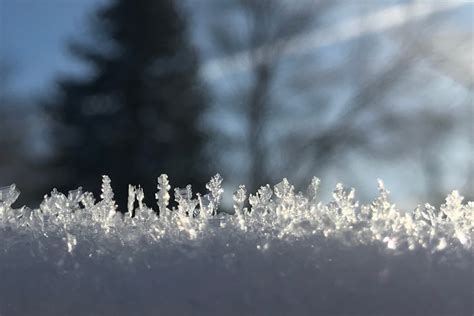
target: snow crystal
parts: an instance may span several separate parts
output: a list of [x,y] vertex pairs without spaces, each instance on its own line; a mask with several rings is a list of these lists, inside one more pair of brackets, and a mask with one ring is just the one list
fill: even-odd
[[110,178],[103,175],[101,200],[96,202],[92,194],[79,189],[69,192],[67,196],[55,190],[46,196],[38,209],[32,210],[26,207],[15,209],[11,207],[20,193],[14,184],[0,189],[0,228],[18,230],[27,235],[36,236],[61,236],[66,242],[68,252],[72,252],[81,240],[94,240],[97,244],[106,239],[125,244],[132,244],[141,239],[158,241],[166,238],[181,242],[225,234],[238,238],[247,238],[241,232],[245,232],[264,242],[274,239],[288,240],[316,235],[354,244],[370,244],[377,243],[389,249],[411,249],[424,248],[436,251],[459,247],[471,248],[471,239],[473,202],[463,204],[463,198],[458,191],[453,191],[439,210],[428,204],[418,207],[413,211],[400,211],[389,200],[389,193],[382,181],[378,181],[379,195],[371,204],[359,206],[355,198],[355,190],[337,183],[332,200],[327,205],[318,201],[317,194],[320,183],[319,178],[313,178],[307,190],[307,196],[300,192],[296,193],[294,187],[285,178],[272,189],[269,185],[262,186],[256,193],[248,196],[249,207],[246,207],[247,193],[245,186],[240,186],[233,196],[234,204],[234,215],[220,213],[218,209],[222,194],[222,177],[217,173],[206,186],[208,194],[193,196],[191,185],[173,190],[177,208],[168,209],[170,187],[168,177],[163,174],[158,179],[156,198],[159,209],[155,210],[144,204],[144,190],[140,187],[129,186],[129,192],[126,217],[119,212],[116,204]]
[[168,177],[166,174],[163,174],[158,177],[158,183],[157,187],[158,191],[155,195],[157,201],[159,215],[161,212],[162,214],[166,212],[169,204],[170,194],[169,196],[169,191],[171,187],[169,184]]
[[17,189],[15,183],[11,185],[6,187],[0,187],[0,203],[2,203],[3,204],[5,208],[11,206],[16,200],[19,197],[20,193]]
[[222,178],[219,174],[216,174],[215,176],[211,178],[210,182],[206,184],[206,189],[208,189],[210,193],[210,209],[211,215],[216,215],[218,210],[218,208],[223,191],[222,184],[223,179]]

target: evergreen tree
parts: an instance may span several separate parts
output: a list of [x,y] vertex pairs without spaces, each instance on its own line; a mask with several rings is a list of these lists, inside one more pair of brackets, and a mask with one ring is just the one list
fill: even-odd
[[81,185],[98,192],[101,175],[108,174],[111,178],[120,208],[125,209],[128,183],[144,185],[145,189],[156,188],[156,177],[166,171],[174,181],[173,185],[204,184],[201,156],[204,138],[198,127],[198,119],[203,110],[205,100],[197,87],[197,58],[187,38],[185,21],[173,0],[114,0],[99,9],[93,21],[94,42],[88,44],[75,42],[70,45],[72,53],[92,68],[93,74],[86,78],[63,78],[58,81],[59,95],[49,109],[59,124],[53,136],[57,151],[58,182],[64,191]]

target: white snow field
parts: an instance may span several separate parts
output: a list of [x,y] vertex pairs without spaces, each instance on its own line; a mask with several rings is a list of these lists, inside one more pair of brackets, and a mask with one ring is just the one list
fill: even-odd
[[140,187],[129,186],[128,213],[118,213],[109,177],[103,176],[102,197],[97,203],[92,194],[78,189],[65,195],[55,190],[45,198],[38,209],[11,208],[20,193],[14,185],[0,189],[0,316],[17,315],[472,315],[472,237],[474,202],[464,203],[458,191],[453,191],[439,209],[427,204],[412,211],[399,210],[389,200],[389,193],[379,180],[379,196],[369,205],[361,205],[355,200],[354,191],[337,184],[331,203],[324,204],[318,198],[319,179],[314,178],[305,193],[295,192],[294,187],[285,179],[272,188],[267,184],[248,196],[243,185],[234,194],[234,214],[218,213],[222,191],[222,179],[218,174],[207,184],[208,194],[192,196],[191,186],[173,191],[177,207],[170,207],[170,186],[166,174],[158,178],[157,206],[153,209],[143,203],[144,193]]

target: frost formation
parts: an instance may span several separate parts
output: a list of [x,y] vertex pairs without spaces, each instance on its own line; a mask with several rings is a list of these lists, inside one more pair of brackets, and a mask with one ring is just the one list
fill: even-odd
[[182,244],[209,238],[225,238],[229,240],[255,241],[255,247],[264,251],[272,240],[291,241],[315,237],[334,240],[350,245],[379,244],[389,250],[411,250],[422,248],[435,252],[447,249],[471,249],[474,202],[463,203],[463,198],[457,190],[448,195],[445,203],[438,210],[429,204],[419,206],[413,211],[399,210],[389,199],[389,193],[382,181],[378,181],[379,196],[370,204],[360,205],[355,199],[355,190],[346,188],[338,183],[333,193],[333,200],[325,205],[317,197],[320,180],[314,176],[305,194],[299,192],[285,179],[271,188],[268,184],[262,187],[254,194],[249,194],[242,184],[233,195],[233,214],[219,213],[219,206],[222,196],[222,177],[217,173],[206,186],[208,193],[194,195],[190,184],[184,188],[173,188],[175,207],[170,207],[170,185],[167,175],[158,176],[156,198],[157,208],[153,209],[144,203],[144,190],[140,187],[130,186],[126,214],[119,212],[115,202],[110,178],[103,175],[101,200],[97,202],[91,192],[83,192],[81,188],[70,192],[66,195],[54,189],[50,195],[46,195],[38,209],[31,209],[24,206],[15,210],[12,206],[20,194],[15,185],[0,188],[0,235],[5,245],[15,245],[7,240],[20,236],[30,242],[40,245],[54,238],[64,244],[64,250],[72,254],[81,243],[96,255],[112,249],[100,245],[130,246],[137,250],[147,243],[173,242]]

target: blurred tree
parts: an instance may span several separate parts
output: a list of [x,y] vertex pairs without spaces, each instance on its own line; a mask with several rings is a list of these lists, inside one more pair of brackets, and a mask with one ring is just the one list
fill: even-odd
[[20,95],[12,88],[11,83],[17,71],[17,65],[9,60],[0,60],[0,186],[10,185],[14,182],[21,191],[21,195],[17,201],[17,205],[27,204],[31,205],[40,200],[45,192],[45,187],[48,180],[48,168],[44,168],[43,164],[45,160],[41,152],[42,143],[37,140],[41,135],[40,126],[42,117],[30,98]]
[[23,148],[26,131],[23,125],[19,124],[21,115],[22,114],[19,108],[19,100],[13,96],[9,90],[9,84],[13,70],[13,66],[3,60],[0,60],[0,186],[8,185],[14,181],[14,174],[18,176],[18,172],[22,169],[21,167],[24,163],[23,155],[21,153]]
[[[383,24],[381,20],[362,20],[339,33],[324,33],[325,28],[319,26],[340,15],[363,17],[382,9],[388,4],[374,2],[354,3],[324,1],[292,2],[275,0],[263,1],[235,0],[217,8],[222,13],[213,15],[222,18],[213,20],[210,26],[217,49],[248,62],[249,79],[240,87],[232,83],[234,91],[219,96],[218,104],[226,104],[228,99],[243,114],[248,137],[249,177],[252,190],[262,183],[273,182],[284,176],[290,176],[298,183],[307,182],[310,174],[319,175],[354,153],[367,159],[394,161],[407,156],[414,158],[420,166],[419,171],[425,174],[427,186],[426,193],[432,201],[439,201],[444,189],[441,163],[434,153],[440,150],[459,117],[446,111],[446,100],[426,97],[436,94],[438,81],[434,79],[431,68],[424,62],[434,54],[412,48],[434,42],[427,29],[443,20],[443,15],[436,15],[430,19],[417,20],[379,33],[372,31],[365,34],[363,30],[375,27],[366,23]],[[327,46],[318,47],[315,41],[314,49],[298,52],[298,45],[303,40],[310,41],[318,39],[304,36],[297,40],[302,33],[314,34],[320,28],[319,38],[330,42],[342,34],[356,34],[359,27],[361,35]],[[447,43],[442,51],[451,51]],[[398,12],[408,17],[412,12]],[[430,150],[417,150],[428,146]]]
[[255,191],[261,184],[269,182],[272,178],[271,174],[276,171],[270,169],[267,163],[271,156],[265,137],[271,109],[272,86],[278,74],[278,68],[288,43],[287,40],[308,29],[315,21],[315,12],[327,6],[327,2],[318,1],[312,2],[303,0],[294,3],[275,0],[263,0],[259,1],[247,0],[221,2],[215,3],[214,10],[224,11],[215,15],[221,17],[211,21],[211,30],[219,50],[227,55],[244,52],[249,64],[249,78],[243,85],[233,82],[233,90],[237,92],[238,105],[247,129],[244,144],[247,149],[249,163],[246,181],[251,191]]
[[196,74],[197,56],[188,41],[185,20],[173,0],[154,1],[112,0],[100,9],[94,19],[93,30],[96,39],[90,43],[72,43],[70,47],[73,54],[90,66],[93,75],[86,78],[62,78],[59,82],[59,94],[47,107],[57,123],[54,135],[56,150],[55,164],[58,169],[58,177],[55,182],[60,184],[62,190],[73,189],[80,185],[97,192],[100,185],[100,175],[107,174],[111,177],[118,201],[123,211],[127,194],[127,184],[141,184],[150,192],[147,196],[147,202],[152,204],[153,191],[156,186],[156,178],[161,173],[168,173],[174,185],[182,186],[188,183],[202,185],[206,169],[202,159],[201,148],[205,139],[198,125],[200,115],[204,107],[204,98],[199,89]]

